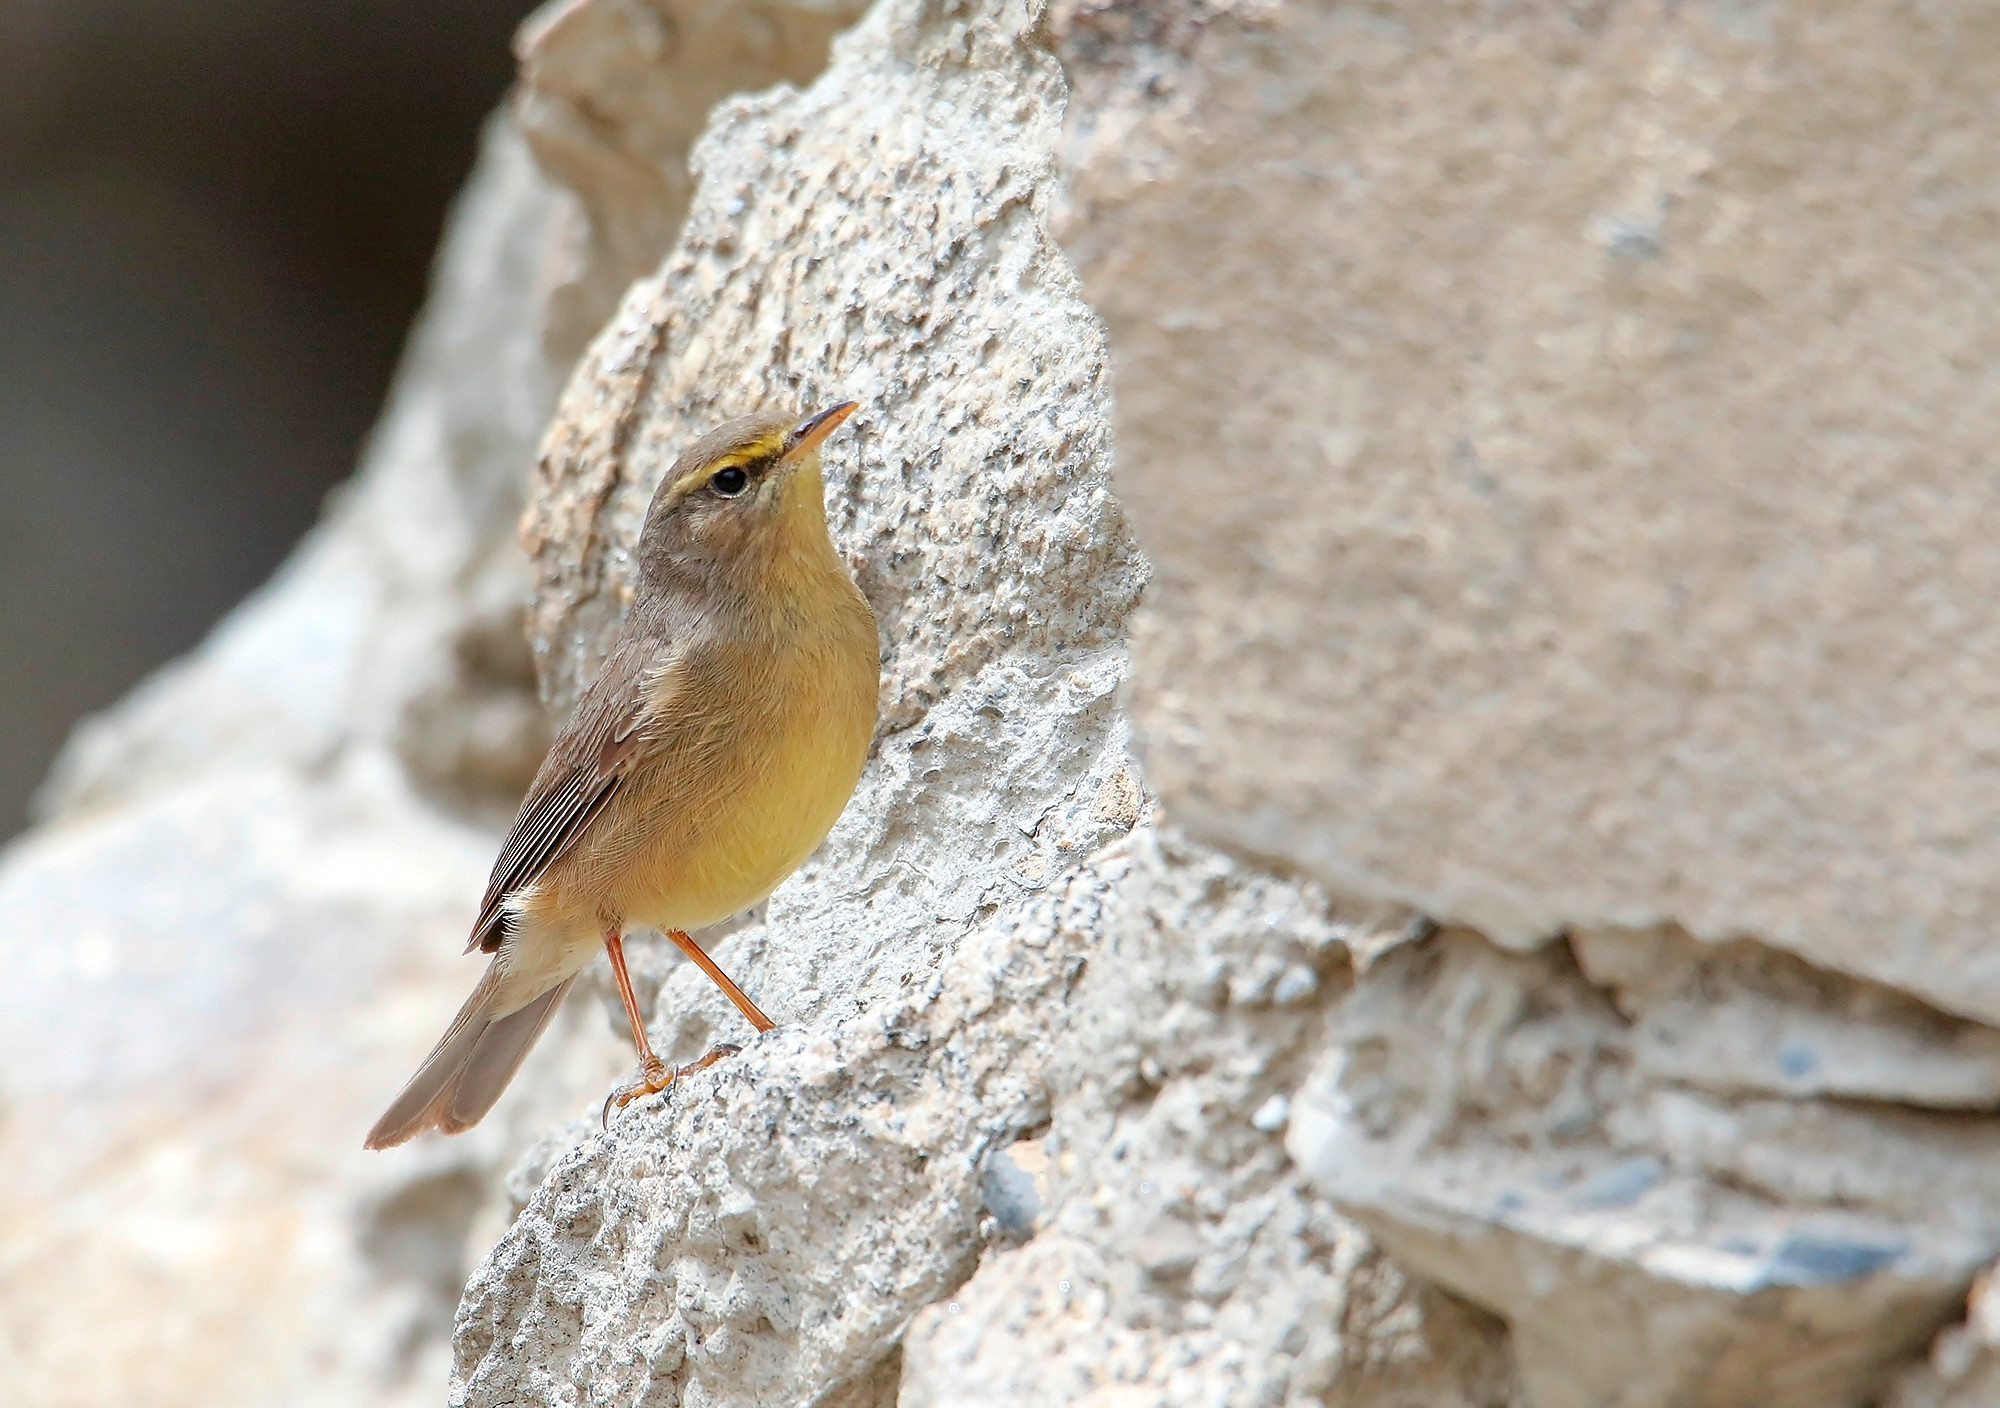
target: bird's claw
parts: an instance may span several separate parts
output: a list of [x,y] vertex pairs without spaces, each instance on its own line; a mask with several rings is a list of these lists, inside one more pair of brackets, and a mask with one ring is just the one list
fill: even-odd
[[670,1068],[656,1058],[647,1062],[638,1081],[613,1091],[605,1103],[601,1117],[602,1127],[608,1130],[609,1118],[614,1106],[621,1110],[635,1100],[664,1091],[677,1080],[708,1068],[728,1056],[740,1054],[741,1047],[731,1043],[717,1043],[699,1060],[677,1068]]

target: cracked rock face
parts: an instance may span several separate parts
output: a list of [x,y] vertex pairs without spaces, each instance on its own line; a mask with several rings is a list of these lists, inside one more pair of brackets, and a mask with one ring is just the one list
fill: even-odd
[[[1305,1175],[1408,1265],[1510,1320],[1525,1392],[1534,1404],[1860,1403],[1958,1307],[1974,1270],[1999,1250],[1989,1066],[1996,1001],[1987,710],[1990,623],[1968,607],[2000,565],[1982,523],[1991,293],[1963,283],[1994,256],[1980,236],[2000,186],[1982,144],[1997,51],[1976,7],[1849,6],[1834,20],[1807,6],[1368,11],[1323,4],[1077,2],[1054,7],[1049,30],[1070,82],[1061,236],[1110,332],[1118,403],[1118,485],[1157,573],[1134,627],[1133,724],[1166,813],[1203,838],[1465,927],[1379,956],[1335,1006],[1312,1074],[1290,1093],[1288,1147]],[[1971,1331],[1939,1345],[1939,1374],[1978,1362]]]
[[1349,951],[1379,938],[1365,912],[1336,904],[1315,886],[1280,880],[1147,826],[1118,848],[1115,889],[1094,907],[1087,967],[1051,1023],[1050,1126],[1033,1142],[1040,1209],[1017,1234],[1033,1238],[1017,1248],[1002,1234],[972,1279],[913,1323],[904,1349],[903,1405],[1066,1404],[1424,1404],[1442,1408],[1503,1408],[1517,1400],[1511,1348],[1501,1322],[1410,1278],[1363,1230],[1307,1185],[1284,1149],[1291,1094],[1322,1033],[1329,998],[1351,987]]
[[[2000,1122],[1959,1113],[1981,1074],[1989,1032],[1943,1018],[1904,997],[1852,985],[1750,944],[1712,951],[1681,934],[1587,939],[1532,955],[1512,955],[1460,930],[1385,954],[1337,1004],[1315,1068],[1293,1095],[1287,1146],[1301,1170],[1369,1225],[1403,1262],[1509,1317],[1526,1392],[1535,1405],[1819,1404],[1862,1401],[1960,1305],[1966,1283],[2000,1247]],[[1842,1097],[1838,1066],[1866,1061],[1872,1095]],[[1833,1048],[1810,1035],[1845,1023]]]
[[[853,437],[826,452],[831,516],[884,628],[884,722],[867,778],[826,848],[718,951],[784,1027],[565,1153],[544,1149],[524,1171],[536,1188],[514,1229],[473,1278],[459,1319],[453,1402],[852,1403],[1070,1400],[1074,1388],[1116,1378],[1133,1401],[1198,1382],[1192,1401],[1356,1402],[1402,1393],[1442,1404],[1505,1404],[1511,1353],[1499,1321],[1405,1277],[1360,1228],[1300,1185],[1281,1148],[1285,1091],[1353,930],[1328,918],[1329,902],[1207,856],[1178,868],[1159,851],[1116,707],[1124,625],[1144,577],[1108,491],[1110,409],[1100,331],[1047,227],[1064,88],[1033,9],[888,3],[836,46],[833,66],[813,88],[726,107],[695,154],[701,177],[682,247],[632,292],[573,380],[548,440],[526,532],[539,574],[534,643],[553,699],[572,698],[623,608],[642,506],[681,442],[715,420],[761,405],[861,399]],[[657,1041],[688,1057],[740,1031],[705,979],[679,966],[659,976]],[[995,1173],[1040,1133],[1051,1151],[1033,1208],[995,1195]],[[1203,1027],[1231,1004],[1253,1015],[1222,1040]],[[1186,957],[1199,972],[1187,985],[1165,977]],[[1015,1330],[1036,1346],[1026,1380]]]

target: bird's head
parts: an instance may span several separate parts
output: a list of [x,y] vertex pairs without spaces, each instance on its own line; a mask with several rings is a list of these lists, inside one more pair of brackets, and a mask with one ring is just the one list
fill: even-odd
[[719,569],[748,567],[827,540],[818,453],[821,442],[858,408],[854,402],[842,402],[803,419],[783,414],[759,414],[730,421],[697,438],[678,458],[654,494],[637,546],[640,575],[660,583],[692,573],[709,578]]

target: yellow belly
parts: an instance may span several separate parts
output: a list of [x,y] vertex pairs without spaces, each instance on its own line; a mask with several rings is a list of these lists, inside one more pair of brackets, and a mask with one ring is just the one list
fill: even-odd
[[850,707],[829,711],[821,700],[744,740],[734,766],[720,769],[728,784],[691,807],[675,823],[657,828],[621,894],[627,922],[665,929],[693,929],[714,923],[761,901],[819,845],[846,805],[862,772],[874,724],[872,682],[865,713]]
[[611,925],[691,930],[716,922],[760,902],[813,851],[842,812],[861,774],[873,732],[878,678],[871,621],[865,639],[832,642],[810,652],[789,652],[731,677],[758,681],[707,708],[674,713],[656,756],[626,781],[576,849],[548,868],[523,906],[542,929],[558,931],[580,951]]

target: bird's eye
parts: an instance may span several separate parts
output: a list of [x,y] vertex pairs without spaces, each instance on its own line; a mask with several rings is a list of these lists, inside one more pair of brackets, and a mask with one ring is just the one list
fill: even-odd
[[742,493],[748,486],[748,475],[741,467],[730,466],[719,471],[710,479],[709,484],[722,497],[734,497]]

